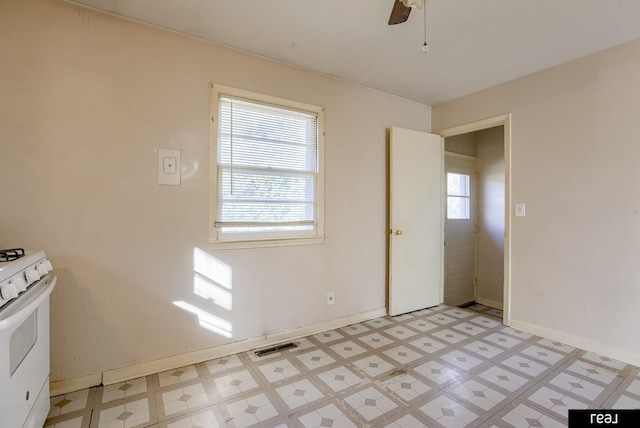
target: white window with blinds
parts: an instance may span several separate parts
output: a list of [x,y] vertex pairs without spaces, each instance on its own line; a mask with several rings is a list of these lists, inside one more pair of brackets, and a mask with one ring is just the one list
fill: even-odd
[[324,110],[319,107],[215,84],[212,87],[211,200],[211,244],[215,247],[243,247],[304,244],[322,242],[324,233],[323,220],[323,163]]

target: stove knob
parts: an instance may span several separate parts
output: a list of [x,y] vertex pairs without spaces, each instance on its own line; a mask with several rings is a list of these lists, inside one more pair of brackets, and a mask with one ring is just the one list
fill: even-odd
[[2,298],[7,300],[10,299],[18,297],[18,291],[14,285],[10,283],[7,283],[0,287],[0,294]]
[[18,292],[22,292],[26,290],[27,288],[27,284],[24,278],[19,276],[15,276],[17,277],[12,278],[10,282],[10,283],[14,285]]
[[36,269],[31,268],[25,271],[25,278],[27,282],[28,286],[29,285],[40,279],[40,275]]
[[44,262],[37,264],[36,267],[36,271],[42,276],[47,274],[49,270]]
[[52,263],[47,259],[45,259],[43,263],[44,263],[48,270],[49,271],[51,271],[53,268]]

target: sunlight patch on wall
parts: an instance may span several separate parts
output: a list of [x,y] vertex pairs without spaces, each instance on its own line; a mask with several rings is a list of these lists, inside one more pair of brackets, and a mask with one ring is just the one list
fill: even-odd
[[173,304],[178,307],[197,316],[201,327],[227,338],[232,338],[232,325],[231,323],[186,302],[182,301],[174,301]]
[[229,290],[232,290],[232,271],[231,267],[202,250],[198,248],[194,248],[194,271],[213,282]]

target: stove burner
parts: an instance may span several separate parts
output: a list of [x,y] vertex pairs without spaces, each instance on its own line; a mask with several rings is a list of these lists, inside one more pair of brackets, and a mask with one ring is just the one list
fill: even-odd
[[20,258],[24,256],[25,254],[25,250],[21,248],[16,248],[14,249],[10,249],[0,250],[0,262],[7,262],[15,260]]

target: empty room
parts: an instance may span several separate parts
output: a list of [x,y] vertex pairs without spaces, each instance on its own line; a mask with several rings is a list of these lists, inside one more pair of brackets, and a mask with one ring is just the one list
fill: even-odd
[[451,0],[281,0],[246,2],[215,0],[0,0],[0,428],[429,427],[576,427],[586,420],[619,420],[618,426],[640,426],[640,383],[640,195],[634,187],[640,180],[640,1],[544,0],[535,2]]

